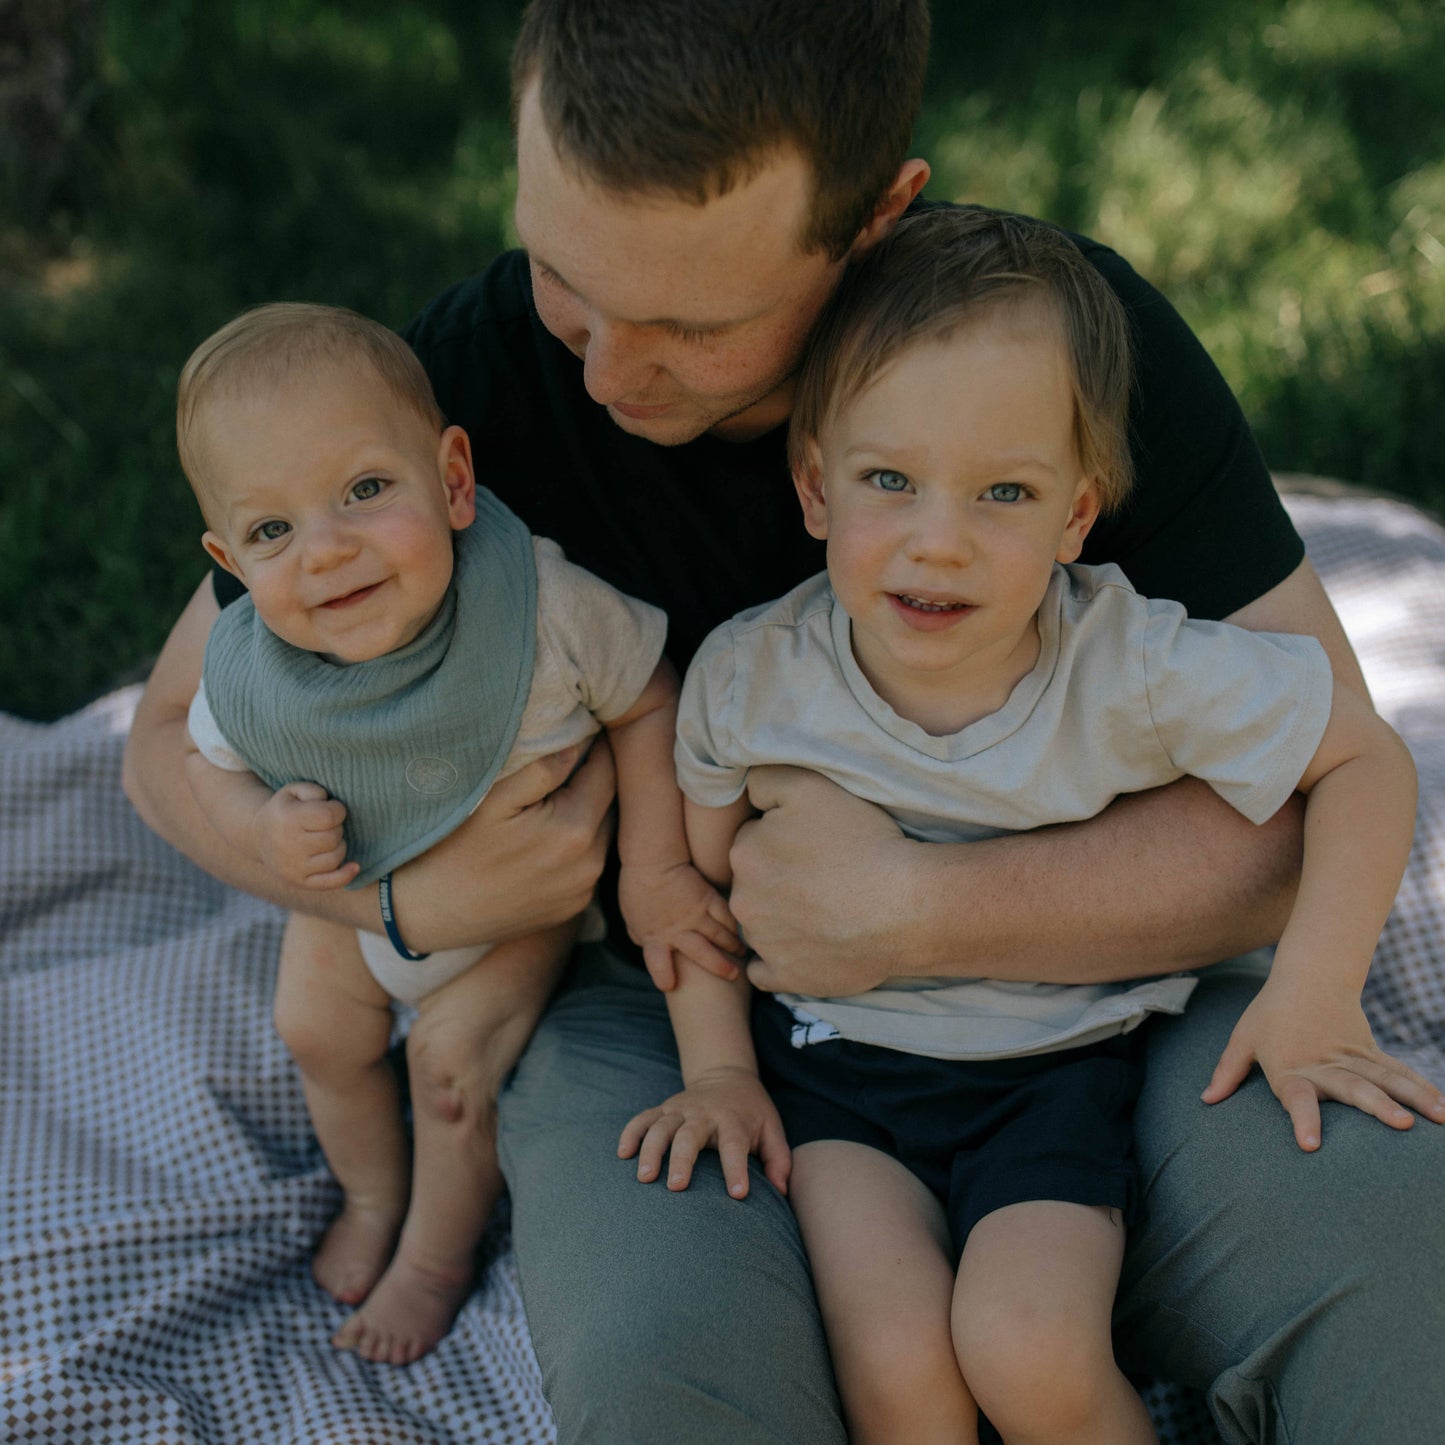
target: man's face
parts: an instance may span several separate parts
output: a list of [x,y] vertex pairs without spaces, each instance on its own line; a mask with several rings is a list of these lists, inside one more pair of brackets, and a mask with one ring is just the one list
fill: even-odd
[[519,112],[516,226],[530,257],[535,300],[542,323],[584,362],[585,388],[624,431],[664,445],[682,444],[708,432],[730,440],[747,440],[786,420],[791,407],[793,378],[808,331],[840,278],[843,263],[799,248],[812,193],[811,169],[795,151],[783,150],[748,181],[701,205],[671,195],[618,193],[587,180],[559,159],[546,128],[534,83],[524,96]]

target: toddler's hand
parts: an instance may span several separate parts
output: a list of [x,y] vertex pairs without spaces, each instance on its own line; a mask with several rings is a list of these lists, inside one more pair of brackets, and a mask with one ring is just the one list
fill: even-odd
[[664,1156],[670,1154],[666,1187],[676,1192],[687,1188],[697,1156],[709,1145],[717,1149],[729,1195],[740,1200],[748,1194],[748,1155],[757,1154],[769,1181],[781,1193],[786,1194],[792,1158],[776,1108],[756,1075],[740,1067],[712,1070],[663,1103],[636,1116],[623,1128],[617,1154],[624,1159],[638,1156],[638,1181],[649,1182],[658,1177]]
[[659,989],[670,990],[676,979],[674,953],[682,955],[707,971],[725,979],[736,978],[746,951],[739,940],[737,925],[725,900],[689,862],[682,862],[660,867],[623,866],[619,880],[619,903],[632,941],[640,946],[650,975]]
[[1358,998],[1321,996],[1271,978],[1241,1016],[1202,1096],[1205,1103],[1216,1103],[1233,1094],[1257,1061],[1274,1093],[1289,1114],[1298,1146],[1309,1152],[1321,1147],[1320,1099],[1345,1102],[1396,1129],[1409,1129],[1415,1121],[1405,1104],[1437,1122],[1445,1122],[1445,1098],[1421,1076],[1377,1047]]
[[277,877],[293,886],[319,890],[342,887],[360,872],[360,864],[345,861],[346,850],[342,824],[346,816],[346,807],[314,782],[293,782],[278,790],[256,814],[259,858]]

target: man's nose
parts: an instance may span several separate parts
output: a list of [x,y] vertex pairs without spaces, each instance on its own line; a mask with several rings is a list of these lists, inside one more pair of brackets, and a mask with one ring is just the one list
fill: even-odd
[[647,328],[595,318],[589,323],[584,355],[584,383],[589,396],[600,405],[609,405],[636,395],[650,383],[657,370],[653,357],[654,341]]

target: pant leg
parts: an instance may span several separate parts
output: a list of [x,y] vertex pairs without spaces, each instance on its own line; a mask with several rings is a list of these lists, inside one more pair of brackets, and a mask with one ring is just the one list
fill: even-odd
[[636,1161],[616,1158],[617,1137],[627,1119],[681,1087],[664,1001],[644,973],[598,947],[582,948],[500,1100],[499,1152],[513,1200],[513,1235],[527,1317],[563,1445],[751,1445],[842,1445],[844,1438],[829,1360],[804,1252],[791,1211],[754,1166],[747,1200],[727,1197],[714,1152],[702,1156],[689,1189],[681,1194],[636,1182]]
[[1147,1080],[1135,1123],[1146,1217],[1129,1241],[1115,1317],[1121,1364],[1204,1390],[1227,1442],[1290,1442],[1295,1445],[1436,1445],[1445,1437],[1445,1372],[1440,1354],[1445,1318],[1445,1130],[1422,1120],[1403,1134],[1342,1105],[1323,1106],[1323,1147],[1311,1156],[1295,1147],[1287,1116],[1257,1072],[1230,1101],[1207,1107],[1198,1099],[1234,1023],[1262,977],[1227,964],[1206,973],[1181,1019],[1150,1022]]

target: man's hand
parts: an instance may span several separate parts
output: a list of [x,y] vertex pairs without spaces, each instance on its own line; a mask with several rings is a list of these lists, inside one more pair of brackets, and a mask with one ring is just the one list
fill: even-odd
[[347,808],[316,783],[298,780],[282,787],[256,813],[255,828],[260,860],[278,879],[292,886],[320,890],[343,887],[360,872],[360,864],[346,861],[346,847],[343,828]]
[[762,815],[742,825],[730,854],[733,876],[730,903],[750,949],[759,957],[747,967],[750,980],[758,989],[844,997],[871,989],[897,971],[889,962],[908,957],[909,894],[918,877],[910,866],[924,845],[912,845],[888,815],[813,772],[768,766],[749,772],[749,798]]
[[538,759],[494,785],[471,816],[458,829],[394,875],[393,896],[409,944],[424,951],[463,946],[480,938],[498,942],[554,926],[580,915],[591,901],[605,862],[612,831],[613,764],[605,738],[598,738],[579,767],[580,746]]
[[1408,1129],[1415,1123],[1411,1108],[1438,1123],[1445,1123],[1445,1097],[1421,1076],[1377,1047],[1358,999],[1322,996],[1322,991],[1282,984],[1271,978],[1241,1016],[1202,1096],[1205,1103],[1218,1103],[1233,1094],[1256,1062],[1291,1119],[1297,1144],[1306,1152],[1321,1147],[1320,1099],[1330,1099],[1350,1105],[1396,1129]]
[[718,1068],[700,1076],[690,1086],[663,1103],[634,1117],[624,1128],[617,1147],[619,1158],[638,1157],[638,1181],[649,1182],[658,1177],[664,1157],[669,1155],[667,1187],[677,1192],[687,1188],[697,1156],[710,1145],[718,1149],[728,1193],[739,1200],[748,1195],[748,1155],[757,1154],[770,1184],[786,1195],[792,1157],[775,1107],[755,1073],[743,1068]]
[[737,934],[737,926],[725,899],[689,862],[677,862],[664,866],[623,865],[619,879],[619,903],[631,940],[642,948],[644,960],[655,985],[666,992],[676,980],[675,955],[680,955],[720,978],[736,978],[745,952]]

